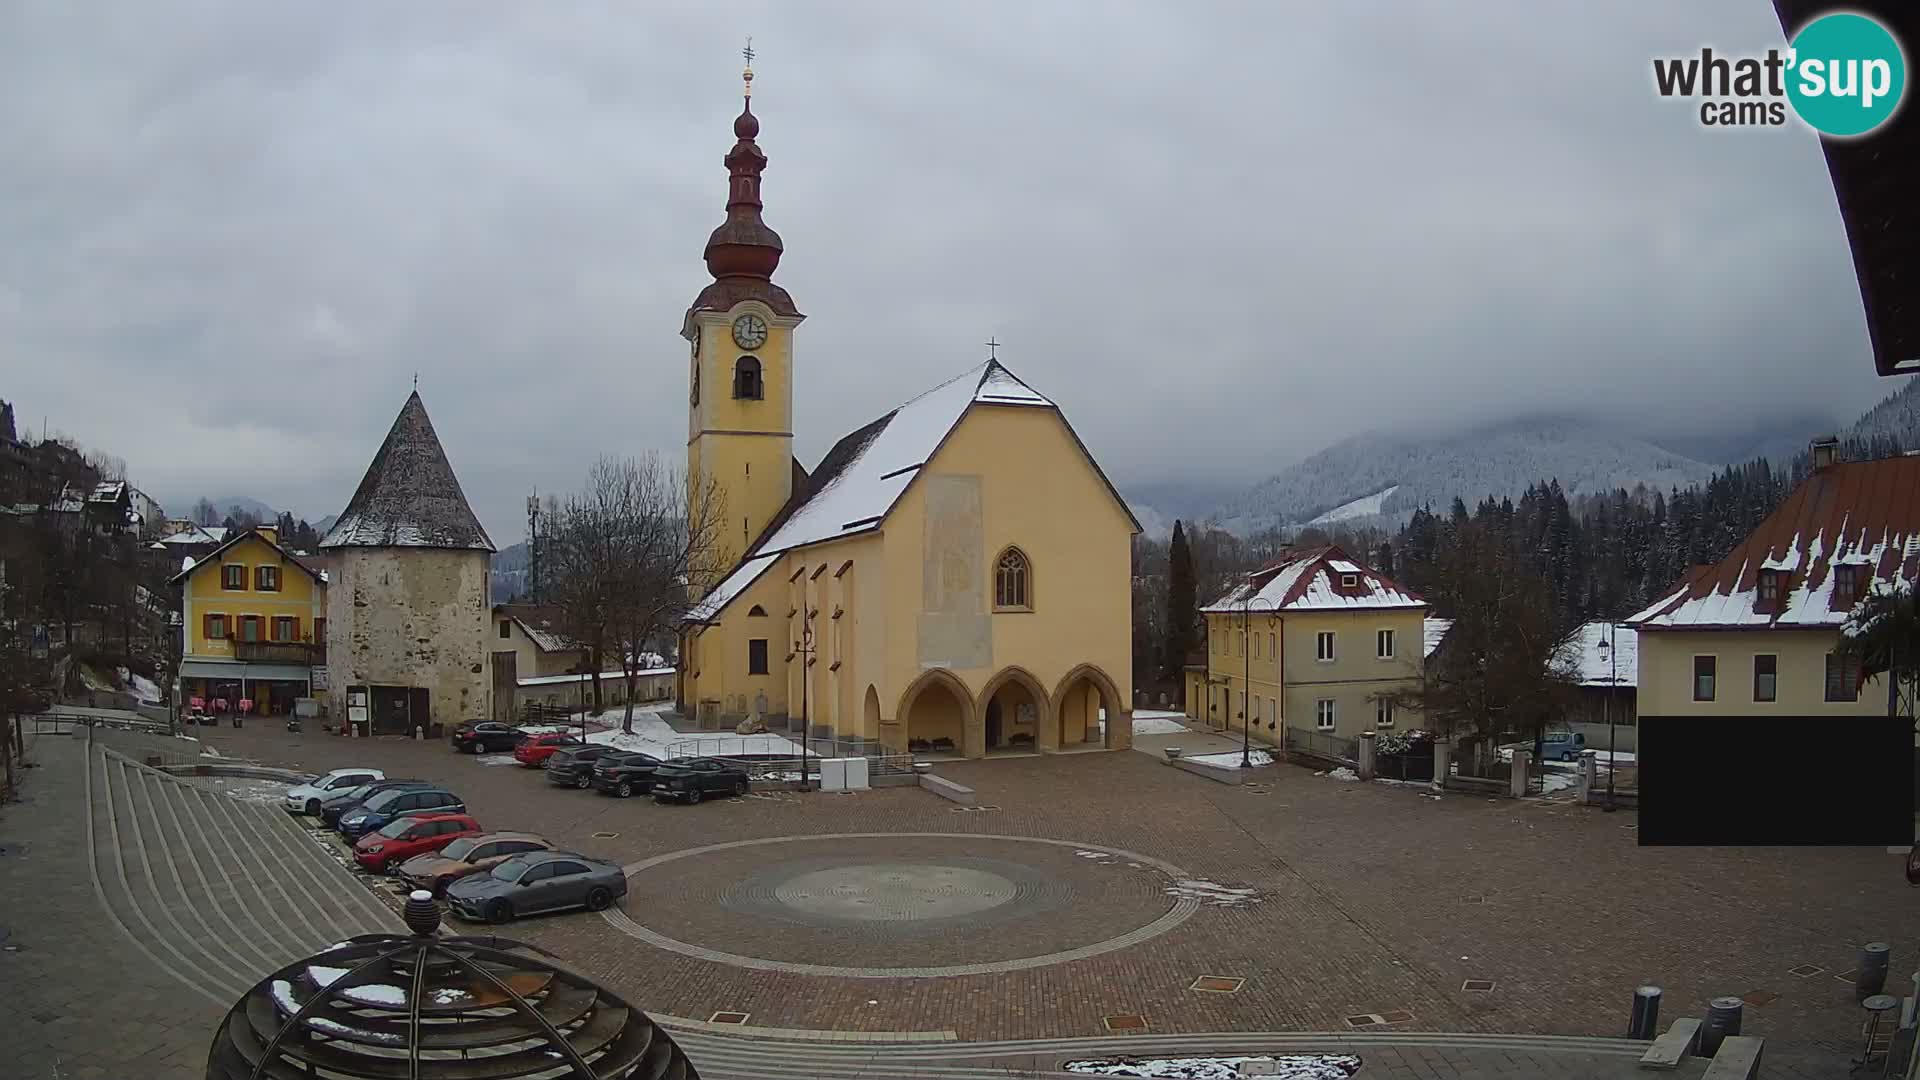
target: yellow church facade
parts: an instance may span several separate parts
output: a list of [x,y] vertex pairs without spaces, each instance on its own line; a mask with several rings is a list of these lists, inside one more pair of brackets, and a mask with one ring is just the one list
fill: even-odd
[[966,756],[1131,745],[1131,542],[1140,527],[1054,402],[989,358],[846,436],[809,473],[792,456],[792,386],[806,371],[793,346],[803,316],[771,277],[782,251],[778,236],[760,220],[758,122],[749,109],[736,121],[727,219],[710,238],[705,257],[714,280],[691,305],[681,332],[689,344],[689,500],[718,488],[721,547],[743,555],[723,560],[729,570],[695,586],[701,598],[682,624],[678,708],[711,729],[759,719],[893,752]]

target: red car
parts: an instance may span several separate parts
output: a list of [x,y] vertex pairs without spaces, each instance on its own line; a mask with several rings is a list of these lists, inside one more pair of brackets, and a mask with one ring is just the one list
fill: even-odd
[[360,838],[354,845],[354,858],[359,865],[372,872],[381,872],[413,856],[438,851],[455,840],[481,833],[481,827],[473,817],[463,814],[421,814],[395,818],[392,822]]
[[542,768],[547,760],[555,751],[586,745],[579,737],[567,734],[551,733],[528,736],[513,749],[513,756],[517,761],[529,767]]

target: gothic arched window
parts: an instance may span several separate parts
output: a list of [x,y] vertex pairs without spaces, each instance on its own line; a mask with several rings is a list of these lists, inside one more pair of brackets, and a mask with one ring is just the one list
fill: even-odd
[[1010,547],[1001,554],[995,565],[995,609],[1032,610],[1032,572],[1029,559],[1017,548]]
[[734,391],[733,396],[737,399],[759,400],[763,398],[763,386],[761,362],[754,356],[742,356],[736,362],[734,376]]
[[763,606],[757,604],[752,606],[748,612],[749,617],[765,617],[767,614]]

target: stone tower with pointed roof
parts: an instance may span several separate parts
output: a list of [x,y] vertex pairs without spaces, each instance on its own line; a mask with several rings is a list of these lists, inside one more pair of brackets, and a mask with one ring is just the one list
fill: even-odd
[[472,512],[417,391],[408,398],[348,504],[320,544],[329,574],[327,646],[329,696],[332,715],[345,721],[354,707],[364,707],[375,731],[401,732],[434,723],[448,725],[489,715],[486,639],[489,607],[489,558],[495,547]]

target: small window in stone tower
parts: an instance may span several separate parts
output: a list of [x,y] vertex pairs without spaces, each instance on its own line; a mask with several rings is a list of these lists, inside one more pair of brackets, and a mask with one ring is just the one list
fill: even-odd
[[736,362],[734,378],[734,398],[739,399],[759,400],[763,398],[762,370],[760,361],[752,356],[742,356]]

